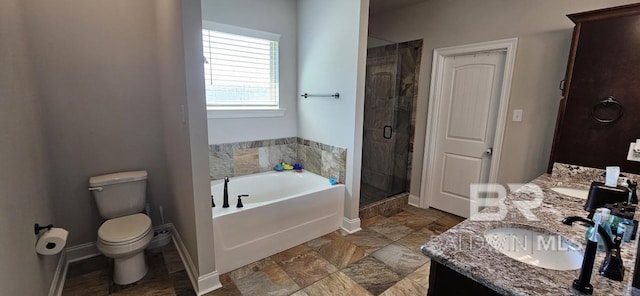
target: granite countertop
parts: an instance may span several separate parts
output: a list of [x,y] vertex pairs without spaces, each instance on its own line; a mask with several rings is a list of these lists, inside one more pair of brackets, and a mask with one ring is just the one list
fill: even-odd
[[[431,240],[423,246],[422,251],[433,260],[502,294],[509,295],[583,295],[572,287],[572,281],[578,278],[580,270],[560,271],[540,268],[511,259],[486,243],[483,233],[490,229],[507,226],[512,226],[565,236],[577,244],[584,245],[586,228],[578,223],[570,226],[561,223],[562,218],[569,216],[577,216],[586,217],[586,213],[583,209],[584,200],[559,194],[549,188],[559,186],[581,188],[587,188],[592,180],[600,180],[599,174],[604,171],[593,169],[566,165],[556,164],[552,175],[544,174],[529,183],[537,186],[542,190],[543,200],[540,206],[531,210],[535,218],[524,216],[514,205],[514,201],[533,201],[539,193],[535,186],[524,186],[508,195],[505,201],[508,212],[502,221],[474,221],[468,219]],[[618,282],[602,277],[597,272],[604,259],[604,252],[598,252],[591,281],[594,288],[594,295],[620,295],[631,294],[631,283],[635,261],[637,245],[640,235],[637,239],[621,245],[621,254],[625,268],[624,281]],[[640,211],[636,211],[635,220],[639,217]],[[636,180],[637,175],[626,175]]]

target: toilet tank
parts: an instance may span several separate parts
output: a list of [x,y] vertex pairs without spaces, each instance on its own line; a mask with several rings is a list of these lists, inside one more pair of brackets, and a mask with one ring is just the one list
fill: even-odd
[[89,190],[92,190],[100,215],[105,219],[110,219],[142,212],[145,209],[147,172],[143,170],[138,171],[132,171],[115,173],[91,177],[89,180],[90,186]]

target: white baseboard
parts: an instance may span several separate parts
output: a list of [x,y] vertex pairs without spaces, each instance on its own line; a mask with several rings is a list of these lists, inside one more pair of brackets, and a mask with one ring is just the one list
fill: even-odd
[[[169,224],[170,233],[175,246],[183,263],[194,290],[199,295],[203,295],[218,288],[222,287],[217,271],[206,274],[202,276],[198,276],[198,271],[193,262],[179,234],[173,224]],[[212,256],[214,250],[212,248]]]
[[67,260],[67,254],[63,251],[60,255],[56,269],[53,277],[48,295],[51,296],[60,296],[62,293],[68,265]]
[[197,295],[203,295],[222,287],[222,283],[221,285],[219,278],[219,275],[217,271],[212,272],[199,277],[198,280],[198,286]]
[[342,229],[347,232],[347,233],[352,234],[361,230],[360,223],[360,218],[352,219],[346,218],[348,217],[343,217],[343,224]]
[[416,207],[420,207],[420,197],[412,194],[410,194],[408,200],[408,204]]
[[69,247],[64,249],[64,253],[66,253],[66,262],[71,263],[93,257],[97,256],[101,254],[98,250],[95,242],[86,243]]

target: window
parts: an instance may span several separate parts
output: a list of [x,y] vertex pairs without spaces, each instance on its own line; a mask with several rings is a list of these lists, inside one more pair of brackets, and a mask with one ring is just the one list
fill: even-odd
[[279,90],[278,49],[279,35],[232,26],[208,22],[203,22],[203,41],[206,100],[208,110],[268,110],[279,109]]

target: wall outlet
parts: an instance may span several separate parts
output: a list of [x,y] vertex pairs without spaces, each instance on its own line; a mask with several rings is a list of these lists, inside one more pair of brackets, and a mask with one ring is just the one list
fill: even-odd
[[513,114],[512,121],[515,122],[520,122],[522,121],[523,111],[522,109],[515,109],[513,110]]

